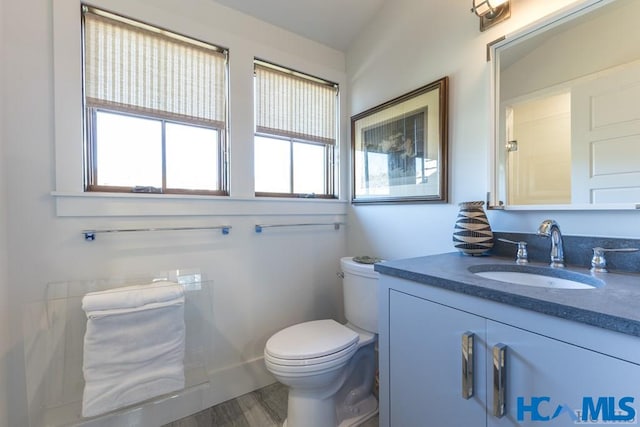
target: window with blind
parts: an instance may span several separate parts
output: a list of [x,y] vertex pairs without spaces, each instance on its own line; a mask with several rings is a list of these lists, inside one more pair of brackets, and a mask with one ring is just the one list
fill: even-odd
[[254,147],[255,191],[257,196],[303,197],[335,198],[335,177],[336,173],[335,154],[337,143],[338,86],[339,85],[255,59],[254,63],[255,79],[255,134]]
[[83,5],[84,93],[86,156],[86,190],[93,191],[212,194],[228,195],[226,166],[227,138],[227,50],[91,7]]

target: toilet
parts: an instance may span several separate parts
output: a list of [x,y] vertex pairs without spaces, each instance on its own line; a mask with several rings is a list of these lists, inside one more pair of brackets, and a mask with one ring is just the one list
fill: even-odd
[[310,321],[288,327],[276,333],[267,340],[264,352],[265,365],[277,380],[289,388],[288,401],[288,417],[282,426],[289,427],[338,427],[356,426],[377,414],[378,404],[373,392],[373,385],[376,369],[375,346],[377,338],[377,285],[378,273],[374,271],[372,264],[357,263],[350,256],[340,259],[343,276],[344,310],[347,323],[343,325],[331,319]]

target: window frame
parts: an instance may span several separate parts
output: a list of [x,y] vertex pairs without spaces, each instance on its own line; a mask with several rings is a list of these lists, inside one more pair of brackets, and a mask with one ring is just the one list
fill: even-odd
[[[170,194],[217,195],[229,195],[223,190],[188,189],[167,187],[166,178],[167,170],[166,141],[166,124],[172,124],[183,125],[202,128],[216,131],[218,135],[216,146],[218,154],[217,178],[219,183],[218,188],[226,188],[226,175],[223,168],[225,151],[224,146],[224,129],[202,124],[198,124],[193,121],[181,121],[135,113],[125,110],[109,109],[101,107],[86,107],[85,111],[87,135],[87,142],[85,142],[86,156],[85,164],[86,170],[85,177],[86,181],[85,186],[86,191],[93,192],[108,192]],[[98,185],[97,163],[98,159],[96,154],[97,144],[95,132],[98,112],[113,114],[159,122],[161,126],[161,153],[162,187],[140,187]]]
[[[255,143],[255,137],[261,137],[280,140],[289,142],[289,155],[290,159],[289,182],[289,187],[292,191],[287,193],[279,192],[275,192],[255,191],[255,197],[269,197],[300,198],[337,199],[335,192],[335,168],[336,148],[334,144],[330,144],[314,141],[310,141],[298,138],[287,137],[258,132],[254,132],[254,145]],[[324,181],[325,193],[321,194],[313,193],[297,193],[293,192],[294,186],[294,172],[295,168],[293,158],[294,144],[305,144],[323,147],[325,156],[324,166],[324,170],[325,177]]]
[[[290,164],[289,177],[289,187],[291,192],[286,193],[278,192],[254,191],[255,197],[261,197],[319,199],[329,199],[334,200],[339,198],[337,189],[339,176],[338,155],[340,136],[340,85],[337,83],[267,61],[255,57],[253,63],[254,69],[254,109],[257,109],[257,101],[256,66],[267,68],[283,74],[288,74],[295,78],[331,87],[335,90],[334,132],[335,138],[332,142],[327,141],[323,142],[320,138],[313,139],[306,139],[300,135],[294,135],[289,132],[276,129],[271,133],[258,129],[257,120],[254,120],[254,154],[255,152],[255,137],[261,137],[289,141]],[[293,148],[295,143],[307,144],[324,147],[325,158],[324,169],[325,193],[321,194],[313,193],[294,193],[294,175]],[[254,187],[255,185],[255,174],[254,176]]]
[[[195,39],[164,28],[85,4],[80,2],[81,14],[81,30],[82,98],[83,130],[83,188],[85,192],[151,194],[172,194],[214,196],[229,196],[229,123],[229,49]],[[203,47],[223,54],[225,58],[224,63],[224,98],[225,102],[223,127],[215,126],[215,122],[195,117],[181,116],[177,117],[171,113],[162,111],[149,111],[132,106],[120,105],[114,106],[88,105],[85,89],[86,82],[85,57],[85,24],[84,15],[86,9],[131,26],[149,30],[201,48]],[[115,186],[99,185],[97,169],[96,115],[97,111],[162,122],[162,137],[160,141],[162,154],[161,164],[162,174],[162,187],[157,190],[154,186],[151,190],[134,186]],[[217,164],[218,186],[217,190],[167,188],[166,181],[166,123],[171,123],[215,130],[218,134],[217,146],[218,158]]]

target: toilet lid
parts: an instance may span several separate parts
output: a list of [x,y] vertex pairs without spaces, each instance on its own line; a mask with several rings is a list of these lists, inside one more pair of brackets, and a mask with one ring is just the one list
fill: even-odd
[[271,356],[282,359],[308,359],[320,357],[341,351],[357,343],[359,336],[356,332],[331,319],[306,322],[288,327],[276,333],[267,341],[265,349]]

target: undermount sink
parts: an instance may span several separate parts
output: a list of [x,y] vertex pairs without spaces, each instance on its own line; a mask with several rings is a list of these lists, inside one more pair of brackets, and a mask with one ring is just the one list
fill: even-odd
[[594,289],[604,286],[604,282],[601,280],[592,276],[562,269],[558,269],[546,267],[519,265],[495,264],[481,265],[469,267],[469,271],[474,274],[484,278],[512,284],[557,289]]

